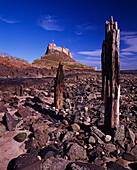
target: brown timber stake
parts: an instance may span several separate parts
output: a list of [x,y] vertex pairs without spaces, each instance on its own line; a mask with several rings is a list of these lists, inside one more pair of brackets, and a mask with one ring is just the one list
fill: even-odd
[[63,105],[63,91],[64,77],[63,68],[63,64],[59,63],[59,67],[58,68],[56,77],[55,81],[54,90],[54,102],[56,109],[62,109]]
[[23,96],[23,85],[20,85],[20,96]]
[[106,134],[110,134],[112,133],[114,128],[118,126],[119,126],[119,109],[120,89],[120,69],[119,50],[120,35],[120,31],[121,30],[117,29],[117,22],[113,23],[113,17],[111,17],[111,22],[110,24],[107,20],[106,22],[105,31],[105,40],[103,41],[102,50],[102,95],[102,100],[104,101],[105,105],[105,128]]

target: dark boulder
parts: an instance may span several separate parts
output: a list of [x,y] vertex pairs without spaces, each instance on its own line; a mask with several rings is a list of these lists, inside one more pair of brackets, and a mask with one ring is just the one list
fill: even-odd
[[23,117],[24,118],[28,117],[26,116],[31,116],[32,114],[29,108],[25,107],[20,107],[17,112],[18,112],[19,116]]
[[34,155],[30,153],[26,153],[26,154],[21,155],[15,159],[14,158],[14,162],[10,163],[12,162],[9,163],[7,170],[12,170],[10,169],[15,170],[42,170],[42,164],[40,160]]
[[80,162],[72,162],[74,163],[69,163],[67,166],[66,170],[104,170],[104,168],[102,168],[102,167],[95,164]]
[[50,158],[46,160],[43,164],[43,170],[66,170],[66,168],[68,164],[69,163],[71,162],[62,158]]
[[9,131],[11,131],[15,130],[20,121],[21,120],[16,120],[8,113],[5,114],[6,120],[6,124]]
[[70,148],[67,154],[69,156],[70,160],[74,161],[77,160],[83,160],[87,159],[87,157],[86,150],[81,146],[76,143],[74,143],[74,145],[73,143],[71,147],[70,145]]

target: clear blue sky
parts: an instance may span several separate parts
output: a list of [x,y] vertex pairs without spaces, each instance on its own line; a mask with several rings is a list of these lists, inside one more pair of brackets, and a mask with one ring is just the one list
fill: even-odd
[[137,0],[117,0],[113,1],[107,0],[0,0],[0,52],[6,52],[16,57],[24,59],[30,62],[41,57],[45,52],[48,44],[54,40],[57,46],[63,46],[70,49],[70,51],[73,55],[73,57],[76,61],[84,63],[90,66],[97,66],[100,70],[101,62],[101,53],[102,43],[104,39],[105,35],[105,21],[110,19],[110,15],[114,16],[114,21],[117,21],[121,32],[120,51],[120,56],[121,68],[123,69],[130,68],[128,69],[137,68]]

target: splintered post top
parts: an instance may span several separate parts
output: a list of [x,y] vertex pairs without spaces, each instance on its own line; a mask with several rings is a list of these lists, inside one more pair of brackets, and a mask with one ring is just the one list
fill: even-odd
[[115,23],[115,29],[117,30],[118,29],[118,25],[116,21]]
[[114,26],[113,20],[113,16],[111,16],[111,29],[113,29],[113,24]]
[[106,26],[105,30],[106,34],[110,31],[114,30],[112,29],[118,30],[118,23],[116,21],[114,24],[113,17],[112,15],[111,17],[111,21],[110,22],[106,21]]

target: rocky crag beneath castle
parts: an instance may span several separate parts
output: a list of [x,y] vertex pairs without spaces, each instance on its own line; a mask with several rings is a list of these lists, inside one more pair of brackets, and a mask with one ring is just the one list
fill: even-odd
[[96,69],[93,67],[89,67],[81,63],[76,62],[73,58],[71,52],[67,48],[55,46],[57,45],[53,43],[49,43],[46,51],[45,55],[42,56],[41,59],[37,59],[32,62],[33,66],[42,67],[50,68],[53,67],[57,68],[59,63],[60,62],[64,64],[64,69],[77,68],[92,69]]
[[53,43],[49,43],[47,49],[46,53],[44,53],[46,54],[42,56],[41,59],[45,59],[48,58],[48,60],[51,56],[51,60],[54,60],[60,62],[76,62],[73,58],[71,52],[70,53],[69,49],[62,47],[55,46],[57,45]]
[[69,49],[62,47],[55,46],[57,45],[53,43],[49,43],[45,54],[40,58],[42,59],[38,59],[34,60],[32,64],[35,66],[40,67],[49,67],[47,68],[54,67],[58,67],[58,63],[60,62],[67,63],[76,63],[76,62],[73,58],[71,53],[70,53]]

